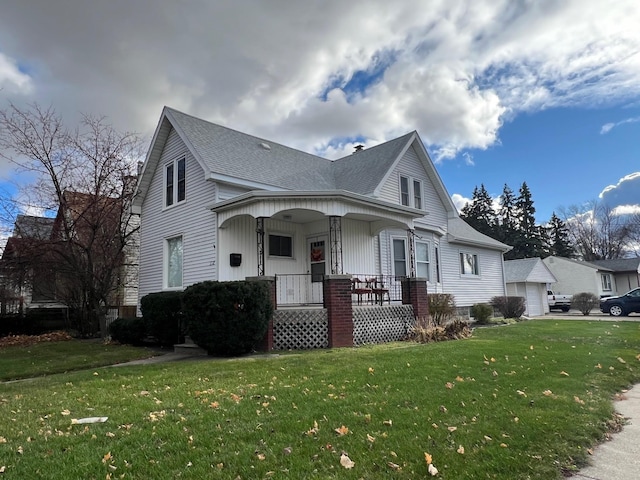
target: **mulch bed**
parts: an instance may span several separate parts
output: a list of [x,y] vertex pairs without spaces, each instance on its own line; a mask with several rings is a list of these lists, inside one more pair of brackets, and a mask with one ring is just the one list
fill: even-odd
[[29,346],[37,343],[48,342],[54,342],[71,340],[74,338],[65,331],[57,331],[39,335],[11,335],[0,338],[0,348],[12,346]]

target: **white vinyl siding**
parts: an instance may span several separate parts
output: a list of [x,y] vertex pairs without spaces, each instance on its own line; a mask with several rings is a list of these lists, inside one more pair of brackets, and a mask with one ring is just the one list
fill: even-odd
[[[203,207],[212,204],[215,197],[215,183],[205,180],[202,168],[192,155],[188,153],[184,143],[173,129],[167,139],[158,167],[155,171],[142,207],[140,237],[139,297],[162,290],[165,286],[164,273],[164,251],[166,239],[181,235],[183,239],[183,287],[205,280],[217,280],[217,260],[216,215]],[[164,203],[164,166],[177,158],[184,158],[188,194],[184,201],[165,209],[157,208]]]
[[[402,176],[421,182],[422,204],[422,209],[429,214],[415,221],[426,226],[432,225],[438,227],[446,226],[448,215],[444,205],[441,200],[417,155],[411,146],[399,161],[390,174],[380,190],[380,199],[392,203],[401,204],[400,183],[399,177]],[[411,199],[415,202],[415,197]]]

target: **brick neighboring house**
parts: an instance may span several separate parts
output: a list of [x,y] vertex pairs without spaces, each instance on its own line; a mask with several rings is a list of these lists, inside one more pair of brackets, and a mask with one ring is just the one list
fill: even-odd
[[57,319],[56,324],[62,323],[69,327],[70,292],[74,289],[74,279],[82,272],[69,270],[69,265],[62,259],[72,247],[90,251],[94,261],[92,266],[98,277],[101,268],[112,268],[111,258],[101,262],[101,256],[119,255],[121,266],[113,279],[114,288],[107,301],[107,317],[130,316],[135,315],[137,296],[137,263],[138,253],[137,232],[138,220],[136,216],[126,227],[135,232],[122,253],[117,245],[109,250],[109,238],[121,229],[123,206],[119,199],[104,197],[94,202],[92,195],[68,191],[63,194],[63,200],[55,218],[18,215],[12,236],[8,240],[0,261],[5,298],[21,301],[21,313],[37,310]]

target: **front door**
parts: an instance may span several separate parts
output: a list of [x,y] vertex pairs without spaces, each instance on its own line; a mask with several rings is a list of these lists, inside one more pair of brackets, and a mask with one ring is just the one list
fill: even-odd
[[309,303],[322,303],[322,298],[323,280],[326,273],[327,253],[327,236],[313,237],[308,239],[308,272],[310,275],[310,291],[309,289],[310,296]]

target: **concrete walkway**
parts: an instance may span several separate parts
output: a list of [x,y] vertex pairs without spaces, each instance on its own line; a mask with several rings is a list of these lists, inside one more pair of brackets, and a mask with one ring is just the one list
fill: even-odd
[[615,404],[616,410],[629,420],[620,433],[613,434],[611,440],[597,446],[591,459],[591,465],[581,470],[571,478],[581,480],[636,480],[640,478],[640,385],[637,385],[623,394]]

